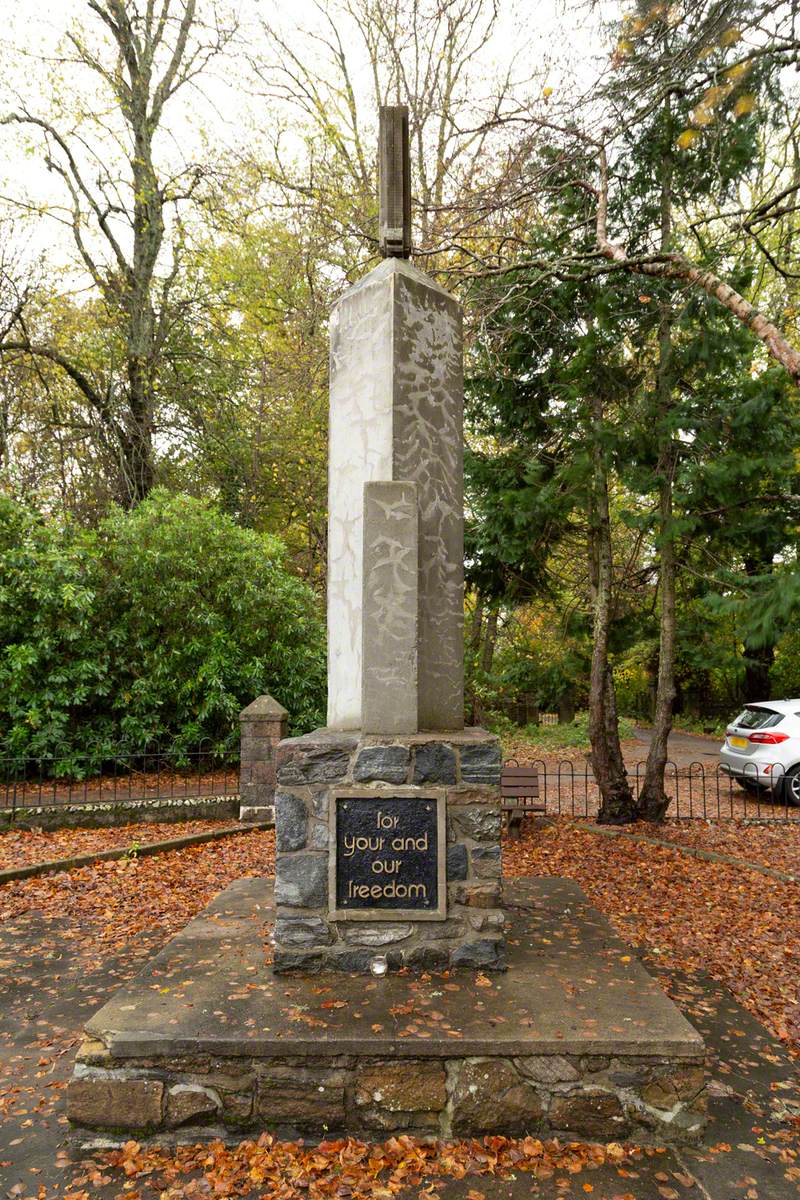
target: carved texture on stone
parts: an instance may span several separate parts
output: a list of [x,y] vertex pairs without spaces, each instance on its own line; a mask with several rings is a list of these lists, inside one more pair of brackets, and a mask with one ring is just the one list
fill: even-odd
[[417,487],[419,534],[418,617],[418,712],[420,729],[446,730],[463,728],[463,389],[461,313],[457,300],[403,259],[388,259],[344,295],[332,315],[329,492],[328,650],[329,686],[328,726],[338,730],[362,728],[362,670],[363,485],[377,481],[414,482]]
[[409,482],[376,482],[366,483],[364,490],[364,534],[362,648],[363,666],[362,689],[362,728],[365,733],[399,734],[416,732],[418,725],[418,687],[417,664],[418,625],[418,518],[416,485]]

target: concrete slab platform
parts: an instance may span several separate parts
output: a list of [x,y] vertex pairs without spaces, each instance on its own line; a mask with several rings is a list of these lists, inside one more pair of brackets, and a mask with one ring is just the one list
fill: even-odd
[[517,879],[504,885],[510,969],[502,976],[471,971],[416,974],[400,971],[378,980],[355,975],[274,976],[269,967],[269,929],[273,911],[269,881],[249,879],[231,885],[92,1018],[70,1089],[68,1113],[75,1124],[96,1128],[178,1128],[204,1122],[266,1128],[429,1131],[434,1134],[541,1131],[600,1138],[657,1131],[660,1138],[696,1137],[704,1122],[704,1042],[572,880]]
[[268,927],[272,917],[271,880],[246,878],[229,886],[154,958],[150,966],[87,1022],[87,1033],[104,1041],[113,1057],[191,1052],[224,1055],[372,1054],[378,1056],[452,1056],[455,1040],[461,1055],[593,1054],[656,1054],[692,1058],[704,1054],[703,1040],[572,880],[553,878],[509,881],[504,886],[505,909],[509,919],[509,969],[505,975],[396,972],[378,980],[338,973],[274,977],[268,966]]

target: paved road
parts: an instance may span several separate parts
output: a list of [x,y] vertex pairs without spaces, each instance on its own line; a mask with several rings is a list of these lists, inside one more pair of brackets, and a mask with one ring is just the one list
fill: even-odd
[[[669,759],[681,767],[691,762],[716,763],[718,752],[723,739],[719,737],[690,734],[674,730],[669,737]],[[634,731],[634,735],[644,748],[642,757],[646,757],[647,750],[652,739],[652,729],[638,725]]]

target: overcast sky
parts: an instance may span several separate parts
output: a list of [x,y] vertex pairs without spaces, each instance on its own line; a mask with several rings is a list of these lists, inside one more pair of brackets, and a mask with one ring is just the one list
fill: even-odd
[[[213,63],[196,88],[183,90],[168,107],[160,153],[169,164],[206,157],[210,149],[251,143],[273,119],[267,102],[253,94],[244,60],[245,51],[263,45],[262,20],[278,25],[291,39],[303,28],[312,28],[321,20],[317,0],[222,0],[239,16],[240,28],[237,48]],[[85,84],[87,72],[78,73],[64,58],[66,31],[82,26],[93,35],[101,26],[85,0],[0,0],[0,111],[5,112],[24,101],[31,111],[48,117],[62,94],[66,111],[71,111]],[[518,75],[537,76],[556,90],[586,86],[596,71],[601,52],[598,11],[587,3],[566,3],[562,0],[500,0],[500,17],[495,38],[484,57],[485,72],[504,66],[516,55]],[[18,127],[0,126],[0,189],[5,197],[25,196],[43,205],[63,195],[57,176],[47,171],[40,156],[27,150]],[[30,229],[31,242],[54,250],[61,240],[49,221],[38,219]],[[362,64],[362,80],[356,68],[356,85],[369,86],[366,64]],[[607,16],[613,7],[607,3],[602,15]]]

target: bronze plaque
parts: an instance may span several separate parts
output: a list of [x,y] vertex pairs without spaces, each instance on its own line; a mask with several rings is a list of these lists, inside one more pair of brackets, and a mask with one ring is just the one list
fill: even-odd
[[330,909],[337,919],[396,919],[403,916],[426,920],[442,919],[446,912],[444,796],[429,794],[381,794],[354,791],[337,792],[331,798],[332,860],[330,878]]

